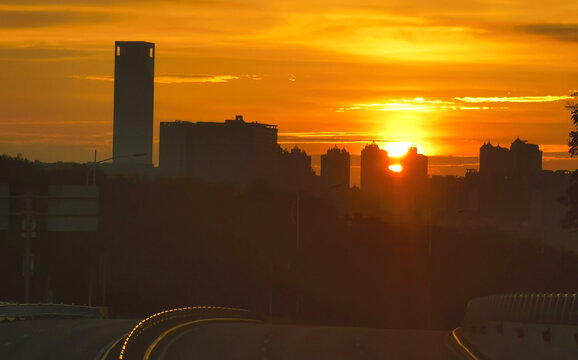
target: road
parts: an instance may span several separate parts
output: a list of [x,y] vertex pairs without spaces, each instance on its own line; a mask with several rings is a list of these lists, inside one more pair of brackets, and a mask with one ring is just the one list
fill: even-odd
[[93,360],[101,351],[136,325],[137,321],[133,320],[87,319],[65,319],[45,320],[30,320],[7,322],[0,323],[0,360]]
[[446,347],[447,331],[399,330],[285,325],[276,325],[253,323],[207,323],[193,326],[181,331],[176,331],[159,343],[152,353],[150,360],[196,359],[211,360],[243,359],[310,360],[332,359],[330,360],[383,359],[403,360],[407,359],[434,360],[455,360],[458,358]]
[[[243,322],[215,321],[186,326],[169,333],[153,347],[149,359],[161,360],[188,359],[219,360],[254,359],[263,360],[275,359],[280,360],[320,360],[395,359],[453,360],[457,359],[445,344],[449,332],[439,331],[379,329],[269,324],[254,322]],[[112,343],[131,330],[138,321],[130,320],[86,319],[63,319],[59,320],[29,320],[0,323],[0,360],[62,360],[75,359],[98,360]]]

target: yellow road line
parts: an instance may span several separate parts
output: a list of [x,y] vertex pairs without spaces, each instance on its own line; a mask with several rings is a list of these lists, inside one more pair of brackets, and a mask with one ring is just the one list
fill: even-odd
[[163,332],[160,336],[155,339],[147,349],[143,358],[143,360],[149,360],[151,355],[155,348],[159,343],[169,335],[174,332],[184,327],[205,322],[227,321],[244,322],[253,322],[255,323],[260,321],[256,320],[248,319],[232,318],[209,318],[205,319],[201,319],[188,322],[178,325]]
[[101,360],[106,360],[108,357],[113,348],[128,335],[128,332],[119,337],[119,338],[110,346],[108,348],[104,353],[102,357],[101,356]]
[[472,358],[470,359],[478,360],[482,360],[472,352],[469,348],[465,346],[459,338],[457,334],[457,329],[453,329],[452,334],[453,338],[455,341],[461,348],[463,350]]
[[195,306],[191,307],[186,307],[170,309],[154,314],[139,322],[132,330],[126,338],[121,349],[119,359],[123,359],[124,352],[129,341],[134,333],[142,326],[153,319],[161,316],[168,313],[184,311],[199,310],[230,310],[242,312],[249,312],[245,309],[241,309],[228,307],[210,306]]

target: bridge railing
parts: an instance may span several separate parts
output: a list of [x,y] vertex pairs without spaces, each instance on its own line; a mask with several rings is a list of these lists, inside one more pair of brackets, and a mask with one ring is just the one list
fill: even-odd
[[465,324],[474,324],[488,321],[509,322],[522,322],[527,323],[550,324],[578,325],[578,293],[521,293],[494,295],[478,298],[470,301],[467,306],[465,320]]

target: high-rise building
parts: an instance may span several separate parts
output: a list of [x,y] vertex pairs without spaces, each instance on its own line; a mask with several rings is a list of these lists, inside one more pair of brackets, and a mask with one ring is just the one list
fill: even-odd
[[526,140],[522,140],[518,137],[511,145],[510,149],[511,165],[511,173],[512,177],[518,177],[522,178],[535,176],[541,173],[542,167],[542,152],[537,144],[528,144]]
[[489,141],[480,147],[480,174],[484,176],[492,176],[505,177],[509,174],[511,166],[509,149],[498,146],[493,146]]
[[418,151],[416,147],[410,147],[405,155],[403,155],[401,159],[402,173],[403,177],[408,180],[413,181],[419,181],[427,179],[428,167],[428,157],[422,154],[418,154]]
[[300,186],[307,182],[314,174],[311,165],[311,157],[303,150],[295,146],[289,151],[283,150],[280,155],[279,162],[281,173],[290,178],[288,182],[293,182],[293,186]]
[[542,169],[542,152],[537,144],[528,144],[526,140],[522,140],[518,137],[510,146],[510,150],[499,146],[492,146],[489,142],[484,144],[480,149],[480,175],[485,176],[497,176],[503,178],[526,178],[538,175]]
[[153,114],[154,92],[154,70],[155,48],[154,43],[139,41],[116,41],[115,46],[114,111],[113,136],[113,163],[126,166],[143,165],[152,166],[153,140]]
[[385,189],[389,164],[388,152],[379,148],[377,144],[373,143],[365,146],[361,153],[361,166],[360,181],[361,189],[368,192],[378,194],[382,194]]
[[349,188],[350,180],[350,155],[345,149],[339,149],[336,145],[335,147],[327,150],[326,154],[321,155],[321,179],[328,185],[341,187],[346,189]]
[[281,149],[277,143],[277,126],[258,123],[249,123],[244,121],[242,116],[238,115],[234,120],[227,120],[223,123],[211,122],[161,122],[160,127],[159,162],[160,172],[166,175],[179,177],[186,176],[198,177],[208,181],[219,182],[244,183],[252,179],[261,177],[265,178],[270,177],[270,172],[276,172]]

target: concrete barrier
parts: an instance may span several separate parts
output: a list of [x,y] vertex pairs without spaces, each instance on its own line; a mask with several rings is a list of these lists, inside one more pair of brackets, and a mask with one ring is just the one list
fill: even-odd
[[555,324],[578,325],[578,297],[577,293],[537,293],[531,294],[517,293],[513,294],[494,295],[478,298],[470,301],[467,306],[466,312],[465,323],[474,323],[484,321],[503,321],[536,323]]
[[471,347],[473,352],[480,354],[480,358],[495,359],[545,359],[574,360],[578,359],[578,299],[576,293],[542,293],[530,294],[518,293],[513,294],[496,295],[475,299],[469,302],[466,311],[465,320],[463,326],[459,328],[459,334]]
[[57,317],[64,318],[99,318],[106,317],[107,313],[107,309],[104,307],[93,307],[77,305],[51,304],[0,304],[0,320],[18,320],[38,318],[53,318]]

